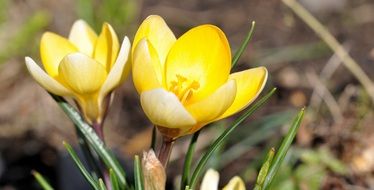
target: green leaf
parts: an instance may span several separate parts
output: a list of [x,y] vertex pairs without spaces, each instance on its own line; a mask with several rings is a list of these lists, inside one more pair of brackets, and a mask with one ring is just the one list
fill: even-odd
[[[45,12],[41,11],[37,11],[35,14],[27,18],[26,22],[22,26],[22,27],[16,30],[14,34],[9,40],[9,42],[5,44],[2,41],[2,46],[4,47],[0,53],[0,64],[4,62],[8,59],[14,57],[18,55],[24,55],[25,51],[29,51],[34,49],[32,44],[38,32],[39,32],[48,25],[50,19],[49,15]],[[0,3],[0,7],[1,5],[3,3]]]
[[225,150],[220,156],[220,162],[219,167],[216,167],[217,170],[224,167],[231,163],[238,158],[252,149],[254,145],[267,140],[273,135],[277,133],[277,129],[286,124],[291,120],[292,120],[295,114],[295,111],[284,111],[276,113],[263,117],[258,120],[252,121],[247,125],[243,125],[243,127],[237,129],[232,135],[236,137],[234,138],[227,139],[227,144],[234,144]]
[[263,189],[266,190],[270,187],[270,185],[282,162],[287,153],[288,150],[295,136],[303,118],[305,112],[305,108],[303,108],[298,114],[296,118],[294,120],[286,136],[283,140],[280,147],[273,160],[271,164],[270,168],[263,185]]
[[101,190],[100,189],[97,183],[93,177],[91,176],[89,172],[84,166],[80,160],[76,153],[73,149],[68,143],[64,142],[63,143],[63,144],[74,161],[83,175],[93,188],[97,190]]
[[247,47],[249,42],[252,38],[254,33],[255,25],[255,21],[253,21],[251,25],[250,29],[245,39],[238,50],[236,52],[232,60],[232,68],[235,67],[238,62],[238,61],[246,48]]
[[253,105],[245,111],[245,113],[241,115],[238,119],[233,122],[232,126],[227,128],[214,142],[205,153],[199,161],[194,171],[190,181],[189,186],[193,189],[195,188],[197,181],[198,177],[199,177],[202,170],[210,158],[214,151],[218,149],[220,146],[231,133],[248,117],[253,114],[256,110],[265,104],[269,98],[273,95],[277,88],[273,88],[267,95],[263,97]]
[[117,176],[121,186],[124,186],[126,190],[129,188],[126,180],[125,173],[123,169],[120,165],[118,161],[109,149],[106,148],[104,144],[94,131],[90,125],[86,123],[78,111],[73,107],[66,102],[62,97],[52,94],[50,94],[52,97],[59,105],[62,109],[78,128],[82,133],[86,137],[87,141],[91,146],[98,154],[103,161],[107,168],[112,168],[114,172]]
[[119,187],[118,179],[116,175],[113,170],[114,169],[110,169],[109,171],[110,179],[112,190],[121,190],[120,185]]
[[107,190],[107,189],[104,182],[101,178],[99,178],[98,183],[100,190]]
[[48,183],[46,179],[38,172],[33,170],[32,173],[32,174],[40,185],[44,190],[53,190],[52,186]]
[[135,190],[144,190],[143,178],[142,169],[141,163],[138,155],[135,155],[134,164],[135,180]]
[[197,140],[199,136],[201,130],[200,130],[193,134],[193,135],[190,142],[186,156],[184,161],[184,165],[182,174],[181,185],[181,189],[186,188],[184,187],[188,186],[189,179],[191,166],[193,158],[193,154],[196,146]]
[[264,182],[268,173],[270,166],[274,157],[275,151],[275,149],[273,148],[271,148],[267,155],[265,162],[262,166],[260,170],[256,181],[256,185],[255,190],[261,190]]
[[86,138],[85,137],[81,132],[75,124],[74,127],[75,127],[78,140],[78,143],[88,166],[88,168],[91,174],[95,180],[99,180],[98,179],[101,174],[100,166],[99,165],[100,161],[98,155],[92,149],[89,145]]

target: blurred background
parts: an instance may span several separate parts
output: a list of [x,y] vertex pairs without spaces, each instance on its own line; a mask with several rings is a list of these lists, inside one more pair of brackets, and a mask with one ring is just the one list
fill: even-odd
[[[254,37],[234,70],[240,70],[262,65],[267,67],[270,75],[265,91],[277,86],[278,91],[265,106],[240,127],[214,156],[209,165],[221,172],[221,183],[225,185],[232,176],[239,175],[245,180],[248,190],[252,187],[263,158],[270,147],[277,147],[297,111],[305,105],[308,109],[304,121],[274,184],[274,189],[290,190],[345,189],[374,189],[374,128],[373,103],[363,87],[328,46],[300,19],[279,0],[193,0],[177,1],[155,0],[0,0],[0,189],[8,190],[19,189],[40,189],[29,172],[34,169],[45,175],[56,189],[69,189],[66,185],[70,179],[83,180],[64,151],[62,141],[76,143],[74,126],[47,93],[29,76],[24,63],[24,56],[30,56],[39,61],[39,40],[43,31],[52,31],[66,37],[75,19],[85,19],[98,33],[104,21],[111,23],[121,39],[126,35],[132,38],[142,20],[150,14],[157,14],[162,16],[178,37],[193,26],[209,23],[219,26],[227,35],[233,52],[237,50],[249,29],[251,21],[257,21]],[[323,23],[346,49],[368,76],[374,80],[374,2],[369,0],[300,0],[301,4]],[[127,164],[131,165],[133,156],[149,148],[152,126],[142,112],[137,95],[130,78],[118,89],[105,126],[105,132],[108,143]],[[230,123],[235,116],[204,129],[198,143],[197,153],[203,151]],[[186,150],[189,136],[176,143],[171,159],[170,184],[181,172],[182,158]]]

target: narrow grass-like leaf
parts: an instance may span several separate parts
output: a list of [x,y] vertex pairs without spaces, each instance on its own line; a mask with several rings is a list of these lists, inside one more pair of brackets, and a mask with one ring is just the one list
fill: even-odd
[[296,118],[294,119],[290,129],[289,130],[287,134],[283,140],[280,147],[275,156],[272,162],[262,187],[263,190],[267,190],[270,186],[270,185],[282,162],[292,142],[293,141],[299,127],[303,118],[305,112],[305,108],[303,108],[298,114]]
[[121,190],[120,185],[119,187],[118,179],[116,175],[113,170],[114,169],[110,169],[109,171],[110,177],[110,179],[112,190]]
[[244,154],[254,148],[254,145],[264,141],[277,133],[278,133],[278,128],[287,124],[293,119],[296,112],[294,111],[281,111],[281,112],[269,115],[262,118],[258,120],[252,121],[248,124],[236,129],[232,136],[235,136],[235,139],[231,138],[227,139],[227,143],[232,145],[223,152],[220,156],[220,161],[219,165],[214,169],[220,169],[227,166],[230,163],[239,158]]
[[33,170],[32,173],[32,174],[40,185],[44,190],[53,190],[52,186],[48,183],[46,179],[38,172]]
[[275,149],[273,148],[271,148],[267,155],[267,156],[264,163],[261,168],[258,175],[255,186],[254,190],[262,190],[262,186],[265,180],[269,170],[271,164],[274,157],[275,151]]
[[182,190],[188,185],[190,173],[192,161],[193,159],[193,154],[196,146],[197,140],[199,136],[201,130],[200,130],[193,134],[190,143],[188,147],[188,150],[185,157],[183,169],[181,183],[181,187],[180,189]]
[[107,168],[112,168],[116,174],[120,183],[120,186],[124,186],[127,190],[129,187],[126,180],[125,173],[123,169],[120,165],[118,161],[108,148],[106,148],[104,144],[94,131],[92,127],[84,121],[84,120],[77,110],[66,102],[62,97],[52,94],[50,94],[52,97],[59,105],[62,109],[78,128],[83,134],[86,138],[88,142],[98,154],[103,161]]
[[99,178],[98,183],[100,190],[107,190],[107,189],[104,182],[101,178]]
[[140,160],[138,155],[135,155],[134,164],[135,181],[135,190],[144,190],[143,177],[142,168]]
[[249,42],[252,38],[254,33],[255,25],[255,21],[253,21],[250,28],[249,33],[248,31],[247,35],[245,39],[238,50],[236,52],[232,60],[232,69],[238,62],[238,61],[246,48],[247,47]]
[[65,147],[68,152],[79,169],[85,178],[90,184],[94,189],[98,190],[100,189],[97,183],[93,177],[91,176],[89,172],[84,166],[80,160],[78,156],[71,146],[71,145],[65,142],[63,142],[64,147]]
[[219,147],[230,134],[248,117],[253,114],[256,110],[266,103],[269,98],[273,95],[277,88],[273,88],[268,94],[263,97],[253,105],[245,111],[245,113],[241,115],[238,119],[233,122],[232,126],[228,127],[214,142],[205,153],[199,161],[194,171],[190,181],[189,186],[193,189],[195,188],[197,181],[198,177],[199,177],[201,172],[211,156]]
[[75,124],[76,133],[78,138],[78,143],[86,161],[91,174],[95,180],[98,180],[99,176],[102,176],[99,164],[100,162],[97,154],[92,149],[89,145],[86,138],[78,128]]

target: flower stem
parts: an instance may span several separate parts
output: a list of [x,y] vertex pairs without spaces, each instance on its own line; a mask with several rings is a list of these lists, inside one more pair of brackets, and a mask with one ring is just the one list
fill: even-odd
[[104,137],[103,127],[102,123],[96,122],[95,121],[92,125],[93,128],[96,133],[103,143],[105,144]]
[[185,189],[186,186],[189,185],[189,179],[190,173],[193,157],[193,153],[194,153],[198,138],[201,130],[200,130],[193,134],[193,135],[190,142],[187,153],[185,159],[183,168],[181,186],[181,190]]
[[[107,188],[107,190],[111,190],[111,183],[109,175],[109,171],[105,166],[105,165],[102,160],[100,160],[101,168],[101,174],[102,172],[103,179]],[[96,133],[103,143],[105,144],[104,134],[103,129],[103,122],[94,122],[92,125],[93,128]]]
[[163,136],[162,139],[162,143],[158,156],[159,161],[161,162],[165,170],[166,170],[169,159],[172,149],[174,143],[174,139],[172,139],[168,137]]

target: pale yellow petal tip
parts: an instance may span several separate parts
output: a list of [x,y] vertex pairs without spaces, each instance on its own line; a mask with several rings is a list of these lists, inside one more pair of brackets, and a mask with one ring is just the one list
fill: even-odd
[[240,177],[236,176],[232,178],[229,182],[223,189],[224,190],[246,190],[245,185],[243,181]]
[[140,94],[141,105],[147,117],[151,120],[153,124],[164,127],[181,129],[183,131],[187,130],[197,123],[196,121],[184,107],[176,96],[172,93],[160,88],[152,90],[146,91]]
[[54,94],[62,96],[71,96],[72,92],[57,81],[51,77],[43,70],[40,67],[33,59],[29,57],[25,57],[26,66],[31,76],[44,88],[48,91]]
[[146,17],[145,21],[148,20],[146,21],[155,20],[160,20],[164,21],[164,19],[159,15],[150,15]]
[[219,174],[216,170],[212,169],[208,169],[203,178],[201,185],[200,190],[217,190],[218,188],[219,178]]
[[27,57],[26,55],[25,60],[26,65],[30,64],[30,62],[34,62],[32,58],[28,56]]
[[60,35],[53,32],[46,31],[48,32],[44,32],[42,35],[41,39],[41,43],[44,42],[49,41],[47,40],[51,40],[51,38],[57,38],[55,37],[60,38],[66,39],[62,36],[60,36]]
[[126,78],[131,68],[131,64],[128,63],[129,51],[131,47],[130,41],[129,40],[127,36],[125,36],[123,41],[121,47],[119,54],[115,63],[109,73],[100,91],[99,95],[99,99],[101,100],[116,87]]
[[26,56],[25,59],[25,63],[28,70],[32,75],[33,73],[32,71],[33,67],[38,66],[36,62],[30,57]]
[[114,31],[113,27],[107,22],[104,22],[102,26],[102,31],[106,30],[110,31]]
[[76,25],[81,25],[88,26],[87,22],[86,21],[82,19],[79,19],[74,22],[72,27],[74,27]]

